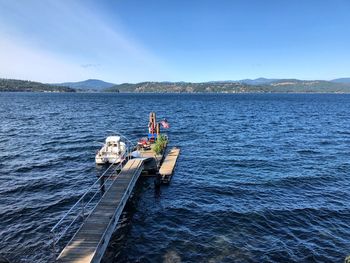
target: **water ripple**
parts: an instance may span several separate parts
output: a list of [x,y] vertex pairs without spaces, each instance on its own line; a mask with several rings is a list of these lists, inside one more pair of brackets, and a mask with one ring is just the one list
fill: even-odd
[[[349,136],[350,96],[325,94],[240,94],[232,95],[216,94],[60,94],[0,93],[0,223],[0,252],[15,262],[47,262],[53,258],[50,248],[49,230],[104,170],[94,165],[94,154],[109,131],[118,131],[135,140],[147,133],[147,120],[149,111],[156,111],[159,117],[166,117],[172,126],[168,133],[172,144],[181,147],[182,151],[172,183],[155,192],[152,179],[141,179],[121,218],[120,223],[109,245],[103,262],[342,262],[350,252],[350,207],[348,195],[350,188]],[[134,106],[142,104],[142,110]]]

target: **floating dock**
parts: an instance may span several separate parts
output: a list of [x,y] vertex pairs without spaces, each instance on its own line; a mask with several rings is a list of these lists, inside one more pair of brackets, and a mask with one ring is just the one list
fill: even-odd
[[[136,155],[131,154],[135,149],[129,145],[126,160],[115,167],[111,164],[97,180],[68,211],[52,229],[51,232],[53,239],[52,243],[55,254],[57,250],[56,248],[62,238],[72,226],[82,218],[80,227],[57,257],[55,262],[84,263],[97,263],[101,261],[106,250],[111,237],[115,230],[123,210],[131,194],[138,179],[142,173],[153,176],[157,174],[157,187],[161,183],[169,183],[173,174],[180,151],[180,149],[175,147],[170,151],[164,159],[164,155],[168,142],[167,136],[160,135],[160,123],[156,123],[155,113],[151,113],[150,116],[148,140],[139,142],[137,150],[140,152]],[[102,195],[93,204],[92,201],[100,191],[101,189]],[[88,213],[84,211],[92,204]],[[165,126],[170,127],[164,119]],[[159,142],[157,150],[155,144]],[[99,189],[93,190],[99,185]],[[73,219],[69,224],[69,218]],[[159,147],[162,147],[160,152]],[[68,226],[64,227],[66,223]]]
[[180,149],[175,147],[174,148],[173,147],[169,153],[168,153],[159,170],[160,178],[162,183],[168,184],[170,181],[174,171],[178,157],[180,153]]

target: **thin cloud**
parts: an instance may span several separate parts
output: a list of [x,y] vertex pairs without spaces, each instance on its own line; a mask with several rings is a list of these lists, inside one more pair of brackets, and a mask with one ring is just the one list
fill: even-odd
[[88,64],[82,64],[81,67],[84,68],[96,68],[100,67],[100,64],[97,64],[92,63]]
[[[55,82],[79,80],[81,78],[99,78],[111,80],[115,82],[136,81],[166,77],[164,64],[158,57],[129,35],[120,23],[107,23],[102,15],[79,2],[69,1],[49,1],[44,5],[39,1],[30,1],[19,4],[15,1],[6,2],[3,12],[1,6],[5,4],[0,1],[0,46],[1,50],[0,71],[0,76],[12,76],[17,79],[25,76],[30,79]],[[1,15],[7,10],[11,15]]]

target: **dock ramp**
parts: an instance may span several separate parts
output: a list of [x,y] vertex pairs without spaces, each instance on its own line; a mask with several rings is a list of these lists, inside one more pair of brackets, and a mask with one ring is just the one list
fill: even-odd
[[83,263],[100,262],[108,245],[110,239],[118,223],[119,218],[130,195],[143,169],[143,158],[136,158],[128,161],[114,180],[90,214],[85,220],[82,225],[67,245],[58,256],[57,262]]

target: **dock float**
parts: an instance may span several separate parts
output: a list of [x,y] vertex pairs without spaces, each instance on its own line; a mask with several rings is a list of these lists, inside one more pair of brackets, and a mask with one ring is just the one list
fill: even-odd
[[106,191],[99,202],[70,241],[57,258],[57,262],[83,263],[92,262],[100,262],[108,245],[110,239],[118,223],[119,218],[132,191],[143,169],[144,158],[136,158],[128,161],[122,169],[119,174]]
[[170,151],[166,156],[159,170],[159,175],[160,173],[161,179],[160,177],[162,183],[167,184],[169,183],[173,174],[176,164],[176,162],[180,153],[180,149],[175,147],[170,150]]

